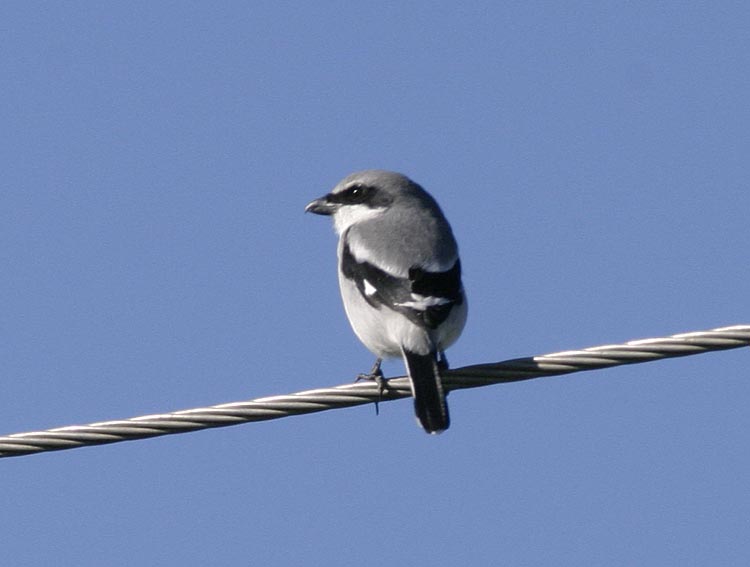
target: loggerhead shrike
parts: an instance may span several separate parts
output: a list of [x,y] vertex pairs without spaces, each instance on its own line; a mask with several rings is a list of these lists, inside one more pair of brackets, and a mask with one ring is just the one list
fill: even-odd
[[377,358],[371,373],[365,376],[382,381],[380,365],[383,357],[403,357],[411,383],[417,420],[428,433],[439,433],[449,427],[449,415],[439,371],[449,368],[443,351],[459,337],[466,321],[467,307],[461,281],[461,271],[457,246],[450,226],[435,200],[419,185],[399,173],[380,170],[367,170],[348,175],[328,194],[309,203],[304,211],[333,216],[334,229],[340,237],[338,247],[338,277],[345,310],[353,330],[361,341]]

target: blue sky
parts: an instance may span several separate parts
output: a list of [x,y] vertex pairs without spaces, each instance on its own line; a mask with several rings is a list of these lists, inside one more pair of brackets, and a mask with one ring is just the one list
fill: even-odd
[[[303,214],[303,206],[353,170],[375,167],[403,171],[435,195],[453,225],[461,250],[471,314],[463,337],[447,354],[456,366],[749,322],[750,9],[746,3],[475,3],[81,2],[5,2],[0,5],[0,325],[0,431],[10,433],[188,408],[344,383],[371,365],[372,358],[351,333],[337,294],[334,235],[327,220]],[[433,565],[741,565],[750,561],[749,355],[746,349],[451,394],[452,428],[435,439],[417,429],[409,401],[384,404],[378,417],[369,406],[232,428],[1,461],[4,555],[19,565]],[[385,373],[402,375],[401,362],[391,362]]]

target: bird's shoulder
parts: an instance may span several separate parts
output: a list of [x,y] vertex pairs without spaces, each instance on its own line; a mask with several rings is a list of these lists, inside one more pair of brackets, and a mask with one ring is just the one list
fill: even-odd
[[411,270],[440,273],[453,269],[458,259],[457,247],[450,232],[441,235],[427,227],[411,226],[408,230],[401,226],[392,226],[374,223],[363,224],[362,226],[353,226],[342,235],[340,254],[345,246],[353,258],[360,263],[367,263],[395,277],[409,279]]

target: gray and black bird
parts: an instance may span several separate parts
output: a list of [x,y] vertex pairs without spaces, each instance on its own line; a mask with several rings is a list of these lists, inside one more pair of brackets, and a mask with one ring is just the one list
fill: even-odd
[[381,170],[365,170],[347,176],[328,194],[309,203],[305,210],[313,213],[332,216],[338,239],[338,276],[344,307],[353,330],[361,341],[378,358],[370,375],[382,378],[380,363],[385,357],[402,357],[410,379],[417,419],[427,433],[439,433],[449,427],[449,414],[441,379],[441,371],[449,367],[443,351],[457,340],[466,322],[467,306],[461,279],[461,266],[456,242],[449,224],[435,200],[419,185],[402,174]]

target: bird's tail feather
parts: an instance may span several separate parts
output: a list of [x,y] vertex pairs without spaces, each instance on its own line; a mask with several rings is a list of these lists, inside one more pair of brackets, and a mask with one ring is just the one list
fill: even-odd
[[447,429],[450,423],[448,409],[441,380],[436,354],[421,355],[413,353],[403,348],[403,355],[407,371],[410,378],[414,400],[415,410],[418,421],[425,431],[432,434],[441,432]]

